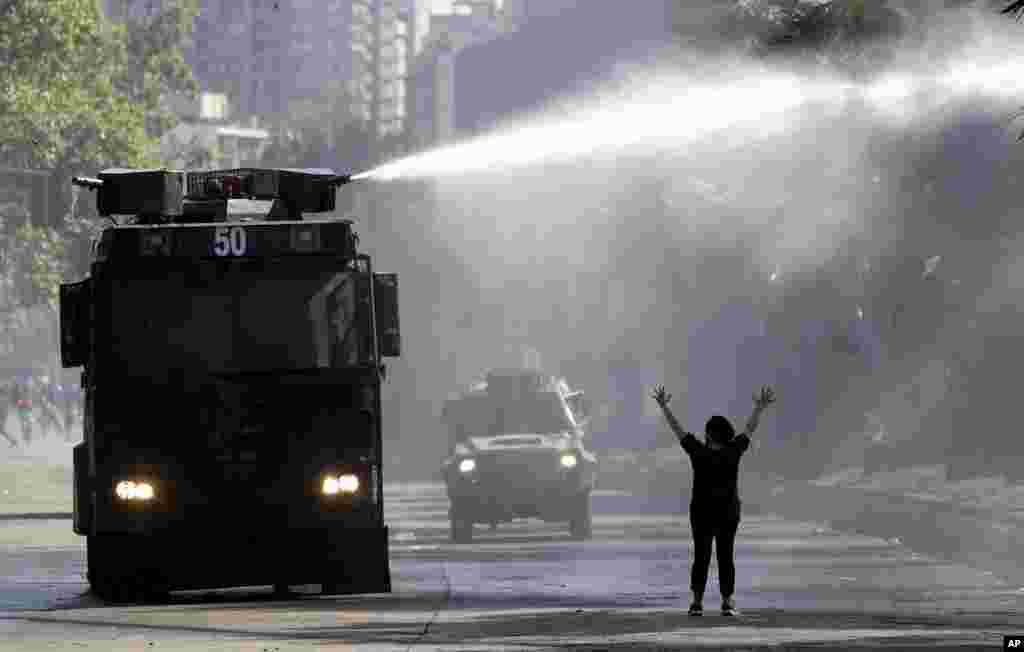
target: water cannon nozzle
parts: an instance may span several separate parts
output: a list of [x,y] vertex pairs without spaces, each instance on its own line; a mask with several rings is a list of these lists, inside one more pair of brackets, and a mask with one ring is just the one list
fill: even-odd
[[105,182],[101,179],[89,177],[79,177],[77,176],[72,178],[72,184],[81,187],[91,190],[95,190],[101,188]]
[[337,175],[330,178],[329,183],[334,186],[339,186],[347,184],[354,180],[352,174],[346,174],[344,175]]

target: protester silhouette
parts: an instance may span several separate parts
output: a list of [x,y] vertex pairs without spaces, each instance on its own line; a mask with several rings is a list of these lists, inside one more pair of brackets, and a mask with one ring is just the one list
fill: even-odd
[[764,386],[759,395],[754,396],[755,407],[747,423],[745,432],[737,435],[728,419],[719,415],[712,416],[705,425],[705,441],[701,442],[692,434],[683,429],[669,407],[672,396],[659,384],[651,394],[661,408],[668,423],[690,458],[693,471],[693,486],[690,505],[690,519],[694,544],[694,556],[691,574],[691,589],[694,597],[688,613],[695,616],[703,615],[703,599],[712,552],[712,542],[716,542],[722,609],[724,615],[737,615],[733,598],[735,584],[734,543],[740,519],[740,502],[738,494],[738,470],[740,458],[750,445],[750,437],[756,429],[762,412],[775,401],[775,394],[770,387]]

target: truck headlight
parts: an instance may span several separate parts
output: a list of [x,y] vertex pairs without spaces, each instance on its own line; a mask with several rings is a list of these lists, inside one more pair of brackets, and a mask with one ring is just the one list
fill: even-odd
[[467,473],[471,472],[475,470],[476,466],[475,460],[470,458],[460,460],[459,467],[460,472]]
[[360,483],[358,477],[353,474],[344,474],[340,475],[329,475],[324,478],[322,486],[322,493],[326,495],[349,494],[355,494],[359,489]]
[[121,481],[116,485],[115,492],[118,498],[125,501],[137,500],[142,501],[147,501],[152,500],[155,496],[155,490],[152,484],[147,482],[139,482],[127,481]]
[[560,463],[562,467],[567,468],[574,468],[577,464],[577,457],[573,454],[563,454],[560,459]]

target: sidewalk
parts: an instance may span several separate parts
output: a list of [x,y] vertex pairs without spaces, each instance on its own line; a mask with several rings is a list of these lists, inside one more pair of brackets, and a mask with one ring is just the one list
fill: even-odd
[[19,442],[19,447],[11,447],[5,442],[0,442],[0,450],[4,454],[0,466],[0,519],[35,517],[40,518],[44,515],[69,518],[73,502],[73,478],[72,461],[73,447],[77,441],[69,441],[60,433],[48,430],[45,434],[41,432],[29,443]]

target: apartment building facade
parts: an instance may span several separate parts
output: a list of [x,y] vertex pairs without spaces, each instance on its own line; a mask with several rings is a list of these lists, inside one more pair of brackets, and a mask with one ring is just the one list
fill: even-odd
[[[226,119],[248,121],[251,116],[277,121],[287,116],[292,101],[323,96],[325,87],[336,95],[338,118],[362,120],[376,136],[389,136],[405,131],[407,124],[409,62],[426,33],[429,7],[426,0],[238,0],[233,2],[202,0],[194,25],[193,42],[186,55],[202,91],[213,96],[225,95],[231,113]],[[114,19],[153,11],[157,3],[141,0],[102,0],[107,15]]]

